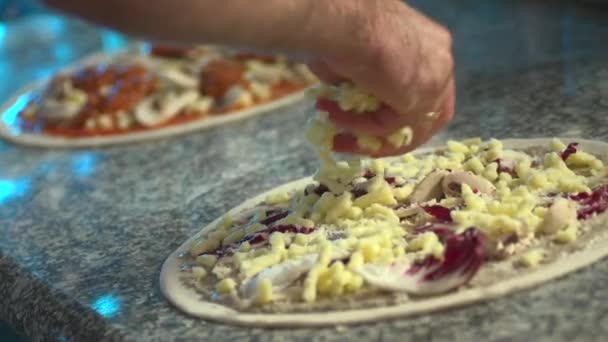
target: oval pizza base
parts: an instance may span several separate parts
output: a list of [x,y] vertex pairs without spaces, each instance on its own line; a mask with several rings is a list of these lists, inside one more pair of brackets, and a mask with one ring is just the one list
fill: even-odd
[[[30,96],[36,92],[42,90],[49,81],[45,80],[28,85],[14,96],[0,108],[0,136],[13,143],[31,146],[55,148],[73,148],[94,147],[139,142],[148,140],[159,139],[190,133],[217,126],[223,124],[244,119],[269,112],[280,107],[295,103],[305,98],[305,89],[272,101],[241,110],[229,112],[221,115],[207,117],[183,123],[142,131],[121,134],[102,136],[78,137],[73,138],[51,135],[25,132],[11,124],[17,114]],[[61,70],[63,72],[68,72],[86,65],[110,61],[113,55],[98,53],[89,56]]]
[[[192,316],[210,320],[246,326],[286,327],[333,326],[376,321],[427,313],[496,298],[520,290],[535,286],[587,266],[608,255],[608,234],[602,234],[602,238],[598,239],[590,246],[581,251],[570,254],[565,258],[553,263],[540,265],[537,269],[524,275],[514,277],[489,286],[465,289],[445,295],[412,301],[397,305],[338,311],[326,311],[299,313],[280,313],[276,314],[241,312],[219,304],[203,300],[198,292],[191,287],[185,286],[180,276],[184,272],[180,269],[183,261],[179,256],[188,251],[189,244],[194,238],[190,239],[169,256],[163,265],[160,276],[160,287],[167,299],[180,310]],[[311,182],[313,178],[308,177],[281,186],[246,201],[229,212],[235,213],[254,206],[264,200],[268,194],[302,188]],[[571,138],[563,140],[579,142],[581,149],[594,154],[608,154],[608,143]],[[542,145],[547,146],[551,139],[508,139],[503,141],[506,148],[523,148]],[[218,219],[205,227],[201,232],[212,229],[222,218]],[[430,152],[430,149],[423,149],[416,153]]]

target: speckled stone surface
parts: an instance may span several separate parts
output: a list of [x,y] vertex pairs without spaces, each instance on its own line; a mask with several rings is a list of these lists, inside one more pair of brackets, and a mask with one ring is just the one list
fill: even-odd
[[[255,329],[235,327],[188,318],[166,303],[158,288],[159,268],[166,257],[189,236],[240,201],[285,182],[313,173],[316,159],[301,137],[302,127],[310,111],[310,104],[302,103],[260,117],[187,136],[131,146],[72,151],[50,151],[19,147],[0,142],[0,319],[35,340],[86,341],[101,340],[178,341],[195,340],[228,341],[389,340],[410,341],[602,341],[608,334],[608,260],[540,287],[486,303],[420,317],[335,329]],[[582,8],[572,3],[555,2],[548,8],[539,1],[459,1],[457,6],[438,1],[419,1],[421,8],[447,24],[454,31],[458,76],[457,118],[430,143],[469,136],[508,137],[572,136],[608,140],[608,9]],[[28,80],[14,71],[12,82],[3,84],[19,85]]]

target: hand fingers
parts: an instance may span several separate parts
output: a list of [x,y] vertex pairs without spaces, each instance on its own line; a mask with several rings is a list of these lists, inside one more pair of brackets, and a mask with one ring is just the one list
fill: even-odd
[[358,113],[343,111],[338,104],[330,100],[319,99],[316,106],[318,110],[329,112],[329,120],[336,126],[344,130],[354,132],[360,134],[365,134],[377,136],[381,136],[390,134],[400,129],[401,120],[398,114],[386,106],[382,106],[375,113]]
[[377,137],[384,137],[396,132],[404,127],[409,127],[415,131],[428,122],[434,121],[434,118],[427,116],[427,113],[422,112],[410,115],[402,115],[397,113],[387,106],[380,107],[376,112],[370,113],[355,113],[343,111],[335,102],[322,99],[317,101],[317,109],[321,111],[325,111],[329,114],[328,118],[335,126],[344,130],[358,134],[371,135]]
[[382,147],[377,151],[372,151],[360,148],[357,144],[357,139],[355,135],[347,132],[336,135],[333,141],[334,145],[333,150],[336,152],[367,155],[374,157],[381,157],[402,154],[413,150],[426,142],[444,126],[451,120],[454,112],[455,93],[454,88],[454,80],[452,79],[449,83],[442,97],[443,101],[437,108],[435,112],[439,113],[439,117],[433,119],[429,118],[420,121],[413,130],[414,135],[412,141],[409,145],[398,148],[391,144],[385,138],[378,138],[382,143]]
[[412,141],[409,145],[403,146],[398,148],[391,144],[383,138],[378,139],[383,143],[379,150],[373,151],[359,147],[358,145],[356,136],[351,133],[345,132],[336,134],[333,139],[333,152],[363,155],[367,155],[371,157],[383,157],[402,154],[413,150],[428,140],[432,126],[427,124],[422,127],[418,130],[418,134],[414,134]]
[[406,6],[406,12],[412,15],[412,21],[417,22],[417,27],[421,29],[421,31],[427,38],[431,38],[436,40],[439,44],[443,44],[451,46],[452,40],[450,32],[444,27],[428,17],[425,14],[414,9]]
[[[377,96],[385,105],[373,113],[352,113],[341,110],[337,104],[327,100],[319,100],[316,105],[318,109],[329,113],[328,118],[337,127],[346,132],[337,135],[334,139],[334,151],[379,156],[393,155],[409,151],[424,143],[450,120],[454,111],[454,95],[453,62],[451,50],[452,43],[450,34],[446,29],[415,10],[401,4],[392,11],[383,11],[381,17],[371,27],[370,35],[362,35],[364,48],[360,54],[344,54],[338,50],[336,54],[329,54],[319,65],[311,67],[321,78],[334,84],[341,79],[335,75],[345,75],[348,80]],[[397,148],[388,142],[387,137],[403,127],[410,127],[414,133],[413,141],[407,146]],[[372,135],[383,143],[378,151],[363,150],[357,146],[357,135]],[[436,117],[426,115],[430,112],[439,113]]]
[[357,138],[353,134],[349,133],[337,133],[333,138],[333,146],[332,151],[340,153],[356,153],[358,149],[357,146]]
[[[419,111],[432,111],[438,96],[452,77],[453,69],[453,61],[451,51],[451,36],[446,29],[413,10],[408,8],[405,13],[387,14],[375,29],[373,38],[367,42],[366,53],[356,57],[351,56],[331,56],[323,62],[338,74],[345,75],[355,83],[378,97],[400,114],[408,114]],[[404,21],[404,17],[412,19]]]

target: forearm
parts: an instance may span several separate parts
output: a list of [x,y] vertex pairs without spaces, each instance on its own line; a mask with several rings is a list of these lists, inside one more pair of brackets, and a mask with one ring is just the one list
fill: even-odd
[[337,40],[336,36],[343,40],[357,27],[355,23],[362,14],[361,4],[367,0],[337,0],[329,1],[307,0],[265,0],[261,1],[239,0],[157,0],[153,1],[141,0],[45,0],[48,5],[95,22],[142,38],[180,43],[199,43],[222,44],[263,49],[277,49],[301,52],[320,51],[332,48]]

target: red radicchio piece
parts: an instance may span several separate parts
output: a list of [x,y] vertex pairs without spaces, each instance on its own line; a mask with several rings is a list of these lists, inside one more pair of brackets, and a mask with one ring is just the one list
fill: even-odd
[[455,234],[452,226],[448,225],[436,224],[432,224],[418,228],[417,228],[415,232],[417,234],[421,234],[425,232],[432,232],[436,234],[441,242],[443,243],[451,236]]
[[262,246],[268,243],[268,240],[271,234],[275,232],[288,233],[294,233],[309,234],[313,232],[314,228],[291,225],[280,225],[275,227],[269,228],[244,237],[243,239],[236,243],[222,246],[215,250],[215,251],[204,253],[205,254],[215,255],[220,257],[225,255],[234,253],[234,251],[238,249],[241,244],[248,241],[251,246],[258,247]]
[[368,193],[366,189],[360,188],[354,188],[351,192],[353,196],[353,198],[357,198],[365,195]]
[[247,236],[236,244],[239,245],[245,242],[249,242],[252,246],[256,246],[266,244],[271,234],[275,232],[286,233],[295,233],[310,234],[315,229],[306,227],[291,225],[280,225],[275,227],[269,228],[255,233],[251,235]]
[[274,232],[289,233],[294,233],[309,234],[313,232],[315,228],[306,227],[291,225],[283,225],[269,229],[269,235]]
[[485,259],[485,252],[484,247],[485,239],[482,233],[478,230],[474,228],[469,228],[460,234],[454,234],[448,237],[445,242],[446,247],[442,261],[434,258],[429,258],[419,264],[412,266],[406,273],[406,275],[416,275],[420,276],[418,281],[420,286],[419,293],[438,293],[450,290],[469,282],[478,271],[482,265]]
[[561,154],[561,156],[562,160],[566,161],[570,155],[571,155],[577,152],[577,150],[576,146],[578,146],[578,143],[574,142],[567,145],[567,146]]
[[[370,170],[366,170],[364,174],[361,176],[369,180],[370,179],[376,176],[376,175],[377,174]],[[391,185],[392,185],[395,183],[396,179],[396,177],[388,176],[384,178],[387,183]]]
[[[319,196],[322,196],[325,192],[329,191],[329,189],[326,185],[322,184],[320,184],[312,191]],[[309,195],[309,193],[307,189],[304,192],[305,195]]]
[[370,170],[366,170],[364,174],[361,176],[367,179],[370,179],[376,176],[376,174]]
[[[431,295],[443,293],[454,289],[470,281],[480,268],[485,258],[485,252],[484,245],[485,239],[481,232],[474,228],[470,228],[460,234],[455,234],[449,229],[449,235],[446,231],[445,244],[446,248],[442,260],[438,260],[434,258],[428,258],[424,261],[412,266],[398,262],[389,266],[374,264],[367,264],[358,272],[371,286],[391,291],[403,291],[413,295]],[[432,229],[437,227],[428,227]]]
[[432,205],[430,206],[423,206],[423,208],[427,214],[428,214],[434,217],[441,222],[452,222],[451,213],[451,209],[440,205]]
[[283,212],[279,211],[280,212],[274,211],[270,211],[266,214],[269,216],[264,219],[260,221],[260,223],[267,226],[272,224],[273,223],[286,217],[290,213],[287,211]]
[[394,185],[396,182],[396,177],[389,176],[384,178],[386,182],[390,185]]
[[500,159],[495,159],[497,160],[493,161],[497,163],[497,172],[500,173],[506,173],[514,177],[517,175],[514,169],[506,166],[502,164],[502,160]]
[[466,279],[464,283],[468,282],[477,272],[481,266],[485,258],[485,251],[483,247],[484,241],[483,234],[478,230],[474,228],[469,228],[461,234],[456,234],[449,237],[446,241],[446,249],[444,255],[444,259],[440,267],[425,276],[423,280],[435,280],[444,276],[452,272],[460,270],[460,272],[466,275]]
[[594,215],[599,214],[605,212],[608,208],[608,185],[604,185],[597,188],[590,193],[579,193],[575,195],[571,195],[570,198],[571,199],[578,202],[581,207],[578,211],[577,215],[578,219],[586,219]]

